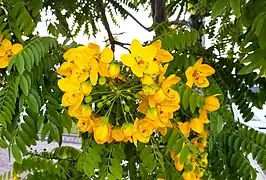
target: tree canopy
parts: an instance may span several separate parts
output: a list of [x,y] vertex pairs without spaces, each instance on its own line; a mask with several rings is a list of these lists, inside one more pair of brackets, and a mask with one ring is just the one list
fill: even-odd
[[[7,148],[15,158],[12,172],[0,177],[4,179],[11,175],[15,178],[19,178],[20,174],[27,173],[26,179],[112,179],[256,179],[257,173],[247,156],[251,154],[263,170],[266,169],[266,135],[239,122],[233,114],[232,104],[235,104],[246,122],[253,118],[252,107],[262,109],[266,99],[266,63],[265,58],[266,38],[266,2],[262,0],[200,0],[152,0],[148,1],[134,0],[0,0],[0,28],[1,36],[0,59],[1,77],[0,104],[0,148]],[[155,33],[154,38],[142,44],[136,39],[131,42],[119,42],[119,35],[115,35],[110,26],[110,22],[119,27],[119,18],[132,19],[146,31]],[[89,37],[96,36],[102,24],[106,33],[108,47],[100,49],[95,43],[79,47],[73,38],[82,30]],[[62,136],[67,130],[70,134],[73,123],[77,124],[82,142],[81,150],[62,145]],[[41,37],[35,34],[36,25],[41,21],[41,12],[51,12],[56,18],[56,22],[48,22],[49,37]],[[30,149],[38,141],[45,141],[49,142],[56,141],[60,146],[49,152],[44,150],[37,152]],[[133,15],[141,8],[149,12],[154,24],[149,27]],[[119,59],[113,59],[113,53],[119,45],[129,51]],[[79,73],[79,80],[85,78],[79,83],[68,77],[78,69],[86,70],[87,75]],[[167,113],[167,123],[157,122],[161,113]],[[66,41],[60,45],[56,39],[61,35]],[[72,25],[68,22],[70,18],[74,20]],[[206,40],[212,43],[206,47]],[[78,104],[73,111],[73,104]],[[190,16],[185,20],[184,15]],[[76,91],[82,92],[80,96]]]

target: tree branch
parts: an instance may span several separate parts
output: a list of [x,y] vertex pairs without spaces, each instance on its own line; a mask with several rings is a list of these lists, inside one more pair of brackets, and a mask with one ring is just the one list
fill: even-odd
[[115,51],[115,40],[112,34],[107,18],[105,12],[104,3],[103,5],[103,0],[98,0],[98,2],[99,10],[102,15],[101,17],[102,19],[103,24],[108,34],[109,39],[111,46],[112,51]]
[[169,24],[172,25],[181,25],[190,26],[190,22],[183,20],[176,20],[172,21],[169,21]]
[[147,27],[145,26],[133,16],[130,12],[125,9],[124,8],[125,11],[128,15],[129,16],[138,24],[143,28],[148,31],[150,31],[148,32],[152,31],[152,28],[151,27]]

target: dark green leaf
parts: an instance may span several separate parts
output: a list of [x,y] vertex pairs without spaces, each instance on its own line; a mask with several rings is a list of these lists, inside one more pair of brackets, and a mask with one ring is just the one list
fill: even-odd
[[23,92],[26,96],[28,96],[29,90],[29,86],[26,78],[22,75],[20,79],[20,86]]
[[12,148],[12,153],[14,158],[16,161],[17,162],[20,164],[22,164],[22,156],[20,151],[17,145],[15,144],[13,144],[11,150]]
[[241,16],[240,9],[240,0],[229,0],[231,7],[235,16],[238,18]]
[[182,98],[182,104],[184,109],[187,109],[188,105],[189,107],[190,96],[191,94],[190,89],[186,89],[186,90],[183,95]]
[[20,54],[19,54],[16,59],[15,64],[19,73],[22,75],[25,69],[24,66],[24,59],[22,55]]
[[180,164],[184,164],[190,152],[189,149],[190,149],[189,146],[185,145],[182,149],[180,153]]
[[198,96],[196,92],[193,92],[191,96],[190,97],[190,109],[193,114],[195,111],[196,106],[197,108],[197,98]]
[[217,0],[213,7],[212,8],[212,17],[214,18],[220,15],[226,7],[227,5],[227,0]]
[[27,99],[27,102],[32,111],[36,113],[39,113],[39,107],[38,103],[36,99],[33,95],[33,94],[30,93]]

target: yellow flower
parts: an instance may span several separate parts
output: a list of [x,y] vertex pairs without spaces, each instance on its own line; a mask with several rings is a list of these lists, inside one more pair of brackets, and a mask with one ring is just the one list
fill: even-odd
[[87,46],[79,46],[81,47],[73,48],[69,49],[63,56],[68,62],[76,64],[78,67],[78,68],[82,69],[89,66],[89,63],[92,58],[93,58],[93,54]]
[[6,68],[13,55],[18,54],[23,48],[23,46],[22,45],[17,43],[12,46],[11,40],[10,42],[8,39],[4,39],[1,43],[0,50],[0,68]]
[[158,40],[153,43],[151,44],[156,47],[157,51],[156,57],[155,58],[158,63],[165,63],[169,62],[173,60],[173,56],[167,51],[163,49],[161,49],[161,40]]
[[84,96],[81,91],[77,91],[75,92],[68,92],[63,95],[62,100],[62,105],[66,107],[69,106],[73,106],[75,110],[76,109],[77,109],[81,104],[83,100]]
[[202,64],[203,59],[201,57],[194,65],[193,67],[190,66],[186,71],[187,83],[185,84],[191,88],[194,83],[197,87],[202,88],[209,86],[209,82],[207,78],[205,77],[210,76],[215,73],[215,70],[210,66],[206,64]]
[[206,159],[201,159],[200,162],[200,166],[205,168],[208,164],[208,160],[205,158]]
[[106,47],[100,53],[100,48],[98,45],[91,43],[88,46],[93,55],[93,57],[90,61],[91,65],[90,74],[90,80],[93,86],[97,85],[98,75],[99,72],[100,76],[107,77],[109,76],[108,69],[109,71],[109,63],[112,61],[113,57],[113,53],[111,49]]
[[103,144],[108,141],[109,138],[111,134],[111,125],[105,122],[103,122],[100,118],[96,118],[98,119],[95,119],[94,124],[94,137],[95,141],[99,144]]
[[73,77],[66,77],[68,78],[63,78],[59,80],[58,81],[58,86],[62,91],[67,92],[74,92],[79,90],[80,88],[80,84],[78,80],[79,79],[77,79]]
[[124,135],[123,131],[120,127],[116,127],[112,129],[112,133],[111,134],[112,138],[118,142],[123,141],[124,137]]
[[216,111],[220,108],[220,104],[218,99],[219,98],[215,97],[221,94],[214,94],[216,95],[209,96],[205,98],[204,109],[206,109],[206,110],[211,112]]
[[77,124],[78,130],[83,132],[87,132],[87,131],[91,133],[93,130],[93,121],[91,119],[85,118],[80,118],[79,120],[78,118],[78,122]]
[[190,123],[188,122],[183,122],[185,123],[180,122],[176,123],[178,124],[179,129],[184,136],[188,137],[190,132]]
[[111,63],[113,64],[110,64],[108,72],[110,77],[113,79],[117,77],[118,77],[118,76],[120,72],[120,68],[117,64]]
[[151,85],[155,83],[154,80],[154,78],[152,76],[148,75],[144,75],[141,79],[142,84],[149,85]]
[[78,79],[76,80],[80,82],[80,83],[84,82],[88,79],[89,75],[89,69],[81,69],[78,68],[74,69],[72,74],[71,77],[71,78]]
[[68,62],[64,62],[57,70],[57,73],[63,76],[68,77],[71,75],[72,75],[73,71],[79,68],[73,63]]
[[152,84],[153,85],[143,85],[142,90],[143,90],[143,94],[145,94],[147,96],[154,95],[156,91],[158,88],[157,86]]
[[133,40],[131,45],[130,48],[131,54],[125,54],[121,56],[121,62],[125,65],[131,68],[132,71],[136,76],[141,77],[145,74],[156,74],[159,72],[159,68],[158,64],[154,61],[154,59],[157,53],[157,50],[155,46],[151,46],[142,47],[141,43],[137,40]]
[[204,122],[203,122],[198,118],[193,118],[190,123],[190,126],[192,130],[198,133],[202,133],[204,130]]
[[93,88],[92,83],[91,85],[90,81],[85,81],[87,82],[83,82],[81,85],[81,87],[82,93],[85,95],[83,96],[88,96],[91,92]]
[[141,119],[140,121],[137,117],[136,120],[134,122],[134,131],[132,137],[133,135],[133,141],[136,146],[137,142],[138,141],[139,141],[143,143],[147,143],[149,141],[150,137],[153,132],[153,126],[150,120],[146,119]]
[[122,126],[122,130],[125,137],[131,137],[133,133],[134,128],[133,124],[129,123],[124,123]]
[[174,112],[178,110],[179,110],[180,106],[179,104],[180,102],[180,98],[179,93],[176,97],[175,95],[175,98],[171,100],[166,100],[158,104],[156,107],[162,109],[166,112]]

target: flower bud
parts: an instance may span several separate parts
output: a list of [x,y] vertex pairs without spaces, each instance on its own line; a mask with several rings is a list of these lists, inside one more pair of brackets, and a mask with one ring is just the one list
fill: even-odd
[[91,83],[89,82],[91,81],[85,81],[87,82],[83,82],[81,85],[81,89],[84,95],[84,96],[88,96],[91,92],[93,87]]
[[131,100],[132,98],[130,96],[126,96],[126,98],[127,100]]
[[104,77],[100,77],[99,79],[99,83],[100,85],[104,85],[106,82],[106,78]]
[[82,116],[86,117],[90,117],[90,116],[92,112],[92,110],[90,106],[88,105],[82,105]]
[[125,109],[126,112],[130,112],[130,110],[129,106],[125,105],[124,109]]
[[97,105],[98,108],[102,108],[103,104],[103,102],[98,102]]
[[147,117],[152,120],[156,120],[158,117],[158,113],[156,108],[149,108],[147,111]]
[[102,100],[106,100],[107,98],[106,94],[105,96],[104,94],[102,97]]
[[88,96],[84,98],[84,100],[86,103],[90,103],[92,100],[92,96]]
[[106,103],[106,105],[109,105],[107,106],[111,105],[111,101],[109,99]]
[[118,65],[113,63],[114,64],[110,64],[109,69],[109,74],[112,79],[116,78],[119,74],[120,70],[119,66]]
[[131,123],[124,123],[122,126],[122,130],[125,136],[128,137],[132,136],[133,130],[133,124]]

